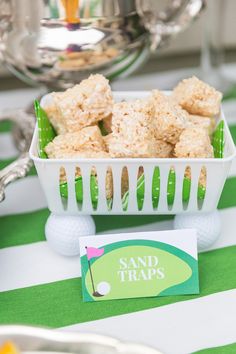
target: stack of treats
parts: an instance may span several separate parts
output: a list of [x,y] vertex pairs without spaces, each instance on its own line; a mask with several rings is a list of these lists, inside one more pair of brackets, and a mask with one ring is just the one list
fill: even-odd
[[[64,159],[79,158],[207,158],[213,158],[213,149],[210,138],[216,124],[215,117],[219,114],[222,94],[207,84],[195,77],[188,78],[180,82],[169,96],[157,90],[152,91],[147,98],[130,101],[114,102],[112,92],[107,79],[100,74],[96,74],[64,92],[52,93],[50,103],[44,108],[53,127],[58,135],[44,148],[48,158]],[[107,179],[107,198],[112,197],[112,177],[108,170]],[[203,170],[199,181],[204,187],[206,179]],[[103,136],[99,127],[101,121],[108,135]],[[65,181],[65,175],[62,170],[61,181]],[[190,177],[190,171],[186,170],[186,176]],[[76,174],[80,177],[80,172],[77,168]],[[91,172],[96,176],[96,170]]]

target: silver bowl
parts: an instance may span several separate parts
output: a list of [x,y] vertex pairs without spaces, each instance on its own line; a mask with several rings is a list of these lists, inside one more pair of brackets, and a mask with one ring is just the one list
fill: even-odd
[[[1,43],[0,50],[3,62],[17,76],[31,84],[42,84],[54,89],[63,89],[71,86],[92,73],[101,73],[111,79],[121,75],[128,75],[142,64],[148,56],[151,48],[155,49],[159,47],[170,38],[182,31],[193,21],[203,8],[204,0],[167,0],[163,1],[149,0],[30,0],[0,0],[0,31]],[[68,9],[69,4],[74,6]]]
[[32,354],[50,354],[55,353],[72,354],[161,354],[160,351],[141,345],[122,342],[116,339],[109,337],[95,334],[83,333],[76,333],[54,330],[44,329],[35,327],[19,326],[0,326],[0,345],[9,340],[13,342],[23,354],[29,353]]
[[[150,51],[156,49],[190,25],[204,7],[205,1],[199,0],[87,0],[0,0],[0,60],[18,77],[30,84],[46,85],[49,90],[61,90],[72,86],[92,73],[102,73],[110,79],[120,76],[127,76],[141,65],[149,55]],[[0,202],[4,199],[6,186],[17,178],[24,177],[28,172],[32,164],[27,153],[29,139],[24,139],[29,136],[28,132],[32,133],[31,124],[22,125],[22,121],[32,119],[32,115],[27,116],[27,112],[11,110],[0,113],[0,120],[9,118],[20,126],[15,140],[17,146],[23,145],[20,140],[22,136],[24,149],[20,149],[22,155],[18,160],[0,172]],[[67,4],[75,4],[73,9],[65,11]]]

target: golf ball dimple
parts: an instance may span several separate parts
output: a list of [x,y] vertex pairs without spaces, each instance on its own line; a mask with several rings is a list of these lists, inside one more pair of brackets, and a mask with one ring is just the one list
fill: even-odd
[[102,282],[100,282],[97,286],[97,291],[99,294],[104,296],[105,295],[109,294],[111,289],[111,287],[109,283],[104,281]]

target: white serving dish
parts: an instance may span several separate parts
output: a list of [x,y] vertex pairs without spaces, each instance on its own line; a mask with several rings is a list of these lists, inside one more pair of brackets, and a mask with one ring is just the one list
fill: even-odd
[[[34,163],[51,212],[58,214],[71,215],[93,215],[97,214],[102,215],[119,214],[123,215],[134,214],[138,215],[147,214],[172,214],[202,212],[209,212],[216,209],[225,182],[233,159],[235,155],[235,147],[222,109],[220,115],[217,119],[222,119],[225,123],[225,146],[224,153],[225,157],[221,159],[213,159],[209,158],[203,159],[150,158],[142,159],[141,158],[129,159],[42,159],[38,157],[38,135],[36,126],[30,150],[30,156]],[[145,193],[143,206],[142,210],[138,210],[136,194],[137,180],[138,171],[140,166],[144,168],[145,182]],[[121,188],[121,175],[123,167],[127,167],[129,175],[129,199],[128,208],[125,212],[122,207]],[[99,191],[98,198],[98,205],[96,210],[93,209],[90,196],[90,171],[94,166],[97,172],[98,186]],[[154,210],[152,202],[152,183],[153,171],[155,167],[159,167],[160,175],[160,192],[158,208]],[[174,167],[176,176],[176,183],[174,203],[171,208],[167,204],[167,184],[169,172],[172,167]],[[187,167],[191,167],[191,186],[190,197],[188,205],[183,206],[182,199],[183,177]],[[77,204],[75,192],[75,171],[76,167],[80,167],[83,179],[83,203],[82,208]],[[109,210],[107,203],[105,185],[106,172],[108,168],[112,168],[113,182],[113,201],[111,210]],[[59,186],[59,175],[61,166],[66,170],[68,189],[68,199],[66,207],[60,195]],[[203,204],[199,206],[197,195],[200,172],[204,166],[207,174],[206,192]],[[147,91],[139,92],[115,92],[114,97],[116,101],[136,99],[145,97],[150,93]],[[50,95],[46,95],[41,102],[42,107],[50,99]]]

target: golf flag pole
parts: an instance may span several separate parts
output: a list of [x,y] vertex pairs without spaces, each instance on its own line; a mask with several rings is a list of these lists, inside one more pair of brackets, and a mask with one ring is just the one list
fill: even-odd
[[91,280],[93,290],[93,294],[95,294],[95,289],[93,277],[91,268],[91,264],[89,260],[88,263],[89,269]]
[[97,296],[97,291],[96,293],[95,288],[93,276],[91,266],[91,262],[89,261],[93,258],[97,258],[103,255],[104,253],[104,248],[100,249],[98,249],[93,247],[89,247],[85,246],[87,255],[88,264],[90,275],[93,291],[93,295],[96,296]]

